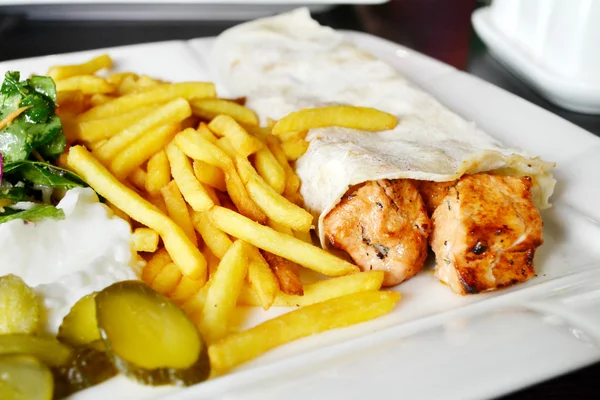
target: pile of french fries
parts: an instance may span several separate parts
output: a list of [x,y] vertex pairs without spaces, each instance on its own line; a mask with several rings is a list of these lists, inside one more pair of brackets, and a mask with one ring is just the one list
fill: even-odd
[[[310,236],[314,217],[301,206],[300,181],[291,164],[306,151],[308,144],[304,139],[309,128],[335,125],[371,130],[388,129],[396,124],[395,117],[377,110],[343,106],[304,110],[260,128],[257,114],[244,106],[244,99],[217,99],[214,84],[205,82],[170,83],[129,72],[108,74],[113,62],[108,55],[102,55],[83,64],[52,67],[47,74],[56,81],[58,109],[70,147],[59,159],[59,163],[79,174],[107,203],[116,215],[130,222],[133,230],[133,246],[145,263],[140,277],[148,285],[180,306],[196,324],[208,343],[211,363],[217,371],[226,371],[274,347],[311,334],[376,318],[390,311],[400,297],[397,293],[379,291],[383,278],[382,271],[359,272],[358,267],[315,246]],[[231,318],[238,306],[287,306],[300,308],[242,332],[232,331]],[[302,267],[332,278],[304,284],[301,278]]]

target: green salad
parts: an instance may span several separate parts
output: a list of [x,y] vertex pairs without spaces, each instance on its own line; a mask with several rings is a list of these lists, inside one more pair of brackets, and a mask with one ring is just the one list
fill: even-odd
[[63,211],[54,207],[65,191],[75,187],[86,186],[85,182],[75,174],[52,164],[66,149],[66,140],[60,119],[56,114],[56,86],[51,78],[43,76],[33,76],[29,79],[21,80],[19,72],[7,72],[0,88],[0,224],[15,219],[34,221],[46,218],[64,218]]

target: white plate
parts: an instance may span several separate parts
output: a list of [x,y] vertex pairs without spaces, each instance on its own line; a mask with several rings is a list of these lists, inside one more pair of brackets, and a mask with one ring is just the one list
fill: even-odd
[[[544,97],[559,106],[572,111],[590,114],[600,114],[600,79],[586,79],[573,72],[560,74],[542,57],[524,46],[513,38],[507,36],[494,21],[491,7],[484,7],[475,11],[472,16],[472,22],[475,30],[489,49],[491,54]],[[577,43],[568,43],[569,47],[577,47]],[[557,64],[563,61],[554,60]],[[561,52],[561,57],[566,57]]]
[[[355,399],[392,397],[440,399],[478,399],[497,396],[600,360],[600,226],[600,190],[597,184],[600,180],[600,140],[582,129],[534,105],[465,73],[406,48],[366,34],[346,32],[348,39],[393,65],[452,109],[477,123],[507,144],[535,152],[547,160],[557,162],[556,176],[558,180],[553,209],[543,212],[545,243],[535,256],[537,277],[524,284],[494,293],[462,297],[455,295],[426,271],[396,288],[403,293],[403,299],[392,313],[375,321],[303,339],[272,351],[225,376],[187,389],[141,387],[120,377],[74,396],[75,399],[140,399],[144,398],[193,399],[277,399],[336,398]],[[207,54],[213,39],[199,39],[186,42],[165,42],[0,63],[0,74],[8,69],[42,73],[52,64],[82,61],[91,55],[107,51],[113,56],[118,70],[131,70],[174,81],[209,79]],[[262,311],[255,310],[250,325],[265,317]],[[271,317],[286,310],[273,308],[266,316]]]

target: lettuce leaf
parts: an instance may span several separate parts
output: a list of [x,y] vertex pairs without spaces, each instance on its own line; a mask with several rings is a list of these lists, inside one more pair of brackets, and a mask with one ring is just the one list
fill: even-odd
[[33,222],[48,218],[57,219],[63,219],[65,215],[62,210],[50,205],[39,205],[26,210],[19,210],[8,208],[6,208],[4,212],[0,217],[0,224],[6,222],[16,219]]

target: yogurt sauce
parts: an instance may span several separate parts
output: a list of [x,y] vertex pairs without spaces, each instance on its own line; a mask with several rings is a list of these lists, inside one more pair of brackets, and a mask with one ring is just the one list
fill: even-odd
[[0,275],[14,274],[20,277],[37,292],[44,305],[45,329],[48,333],[55,334],[65,316],[73,305],[82,297],[118,281],[133,279],[138,279],[138,272],[133,265],[132,248],[132,236],[130,226],[127,222],[114,216],[108,207],[99,202],[96,193],[91,188],[76,188],[67,192],[57,207],[63,210],[65,218],[61,220],[46,219],[35,223],[26,223],[21,220],[15,220],[0,224]]

